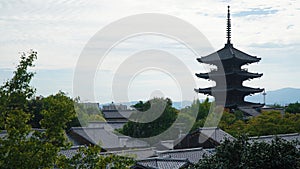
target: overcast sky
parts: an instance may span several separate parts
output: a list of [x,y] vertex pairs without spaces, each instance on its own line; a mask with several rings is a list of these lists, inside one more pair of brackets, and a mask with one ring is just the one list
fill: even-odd
[[[209,41],[214,50],[203,51],[203,56],[223,47],[225,43],[227,5],[231,5],[232,23],[232,41],[235,47],[249,54],[263,58],[258,64],[251,64],[246,67],[252,72],[259,72],[264,74],[262,78],[243,83],[245,85],[264,88],[268,91],[288,87],[300,88],[300,2],[296,0],[271,0],[267,1],[255,0],[234,0],[230,1],[220,0],[168,0],[164,1],[148,0],[139,1],[135,0],[118,1],[112,0],[99,0],[95,1],[77,0],[12,0],[8,1],[0,1],[0,49],[1,53],[0,72],[0,83],[11,77],[13,70],[18,63],[19,57],[19,52],[35,49],[38,53],[35,70],[36,74],[32,83],[37,89],[37,95],[47,95],[55,93],[59,90],[65,91],[72,97],[73,83],[73,75],[76,64],[81,52],[88,41],[97,31],[117,20],[127,16],[144,13],[160,13],[177,17],[196,27]],[[203,66],[197,63],[194,56],[174,41],[163,37],[145,36],[130,39],[116,47],[109,55],[108,60],[103,65],[95,78],[95,101],[108,102],[113,101],[110,85],[114,76],[113,69],[117,69],[118,64],[111,66],[118,57],[130,54],[137,49],[159,49],[189,59],[187,65],[193,73],[204,71]],[[130,100],[144,100],[150,97],[154,91],[160,90],[166,96],[171,97],[175,100],[180,100],[180,93],[177,82],[169,76],[161,72],[152,70],[140,73],[131,83],[127,90]],[[197,87],[211,85],[206,81],[195,78]],[[206,96],[199,95],[200,99]]]

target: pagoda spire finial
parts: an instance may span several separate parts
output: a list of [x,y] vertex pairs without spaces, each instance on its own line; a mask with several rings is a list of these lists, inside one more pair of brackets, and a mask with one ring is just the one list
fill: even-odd
[[227,22],[227,44],[231,44],[231,26],[230,11],[230,6],[228,6]]

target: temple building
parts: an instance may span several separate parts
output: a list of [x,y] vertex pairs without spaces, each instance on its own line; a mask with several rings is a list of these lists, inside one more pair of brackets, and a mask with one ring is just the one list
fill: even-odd
[[[213,65],[218,68],[213,70],[207,73],[196,73],[197,77],[205,79],[212,80],[216,82],[216,86],[207,88],[203,88],[195,89],[196,92],[208,95],[214,96],[216,104],[224,105],[224,107],[229,109],[232,111],[237,109],[241,110],[249,115],[254,116],[258,115],[258,112],[254,110],[263,106],[263,104],[257,103],[248,102],[244,100],[245,96],[257,93],[264,91],[264,89],[247,87],[243,85],[243,81],[248,80],[255,78],[261,77],[263,75],[259,73],[251,73],[246,70],[248,69],[242,69],[242,66],[257,62],[258,62],[262,59],[250,55],[235,48],[231,42],[231,25],[230,12],[230,8],[228,5],[227,26],[227,42],[224,47],[216,52],[200,58],[197,58],[198,62]],[[225,95],[227,97],[221,97]]]

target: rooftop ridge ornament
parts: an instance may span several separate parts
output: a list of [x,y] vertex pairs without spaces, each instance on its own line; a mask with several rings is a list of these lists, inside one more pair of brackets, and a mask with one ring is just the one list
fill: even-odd
[[231,26],[230,11],[230,6],[228,6],[227,22],[227,44],[230,45],[231,43]]

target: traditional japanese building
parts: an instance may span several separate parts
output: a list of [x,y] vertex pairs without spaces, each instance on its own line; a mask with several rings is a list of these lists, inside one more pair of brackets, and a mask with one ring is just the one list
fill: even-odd
[[[244,65],[247,65],[253,63],[258,62],[262,59],[250,55],[235,48],[231,42],[231,29],[230,8],[228,5],[227,26],[227,42],[224,47],[216,52],[200,58],[197,58],[198,62],[217,66],[217,69],[213,70],[207,73],[197,73],[196,76],[205,79],[212,80],[216,82],[216,86],[207,88],[203,88],[195,89],[196,92],[213,96],[215,97],[216,104],[222,104],[225,108],[229,108],[230,110],[239,109],[243,111],[246,109],[249,111],[250,109],[262,107],[264,104],[254,103],[244,101],[245,96],[257,93],[262,91],[265,89],[247,87],[243,86],[243,82],[250,79],[257,78],[263,75],[259,73],[251,73],[244,69],[240,68]],[[251,112],[247,114],[253,115],[257,115],[257,112]],[[220,97],[224,95],[227,97]]]

